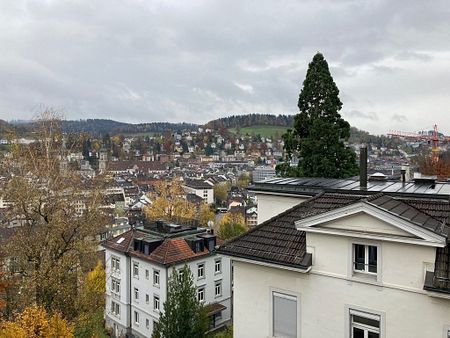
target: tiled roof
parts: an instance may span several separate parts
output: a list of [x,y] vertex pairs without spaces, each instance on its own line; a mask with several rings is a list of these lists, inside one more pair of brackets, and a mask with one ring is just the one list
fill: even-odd
[[191,248],[184,238],[180,237],[176,238],[167,238],[165,239],[161,238],[161,243],[154,251],[147,255],[139,251],[134,250],[132,242],[134,238],[144,238],[148,236],[148,234],[138,230],[132,229],[117,237],[107,240],[103,245],[104,247],[124,253],[128,253],[132,256],[137,257],[159,264],[169,265],[207,255],[210,253],[206,247],[203,251],[195,253]]
[[[305,202],[299,204],[288,210],[257,226],[246,233],[226,243],[220,247],[219,251],[227,255],[301,268],[306,268],[307,258],[305,233],[295,229],[295,221],[343,207],[360,201],[377,207],[434,232],[447,236],[449,229],[447,225],[442,223],[440,219],[434,218],[430,213],[442,211],[445,207],[439,204],[433,205],[426,199],[415,202],[414,207],[402,200],[397,200],[391,197],[380,194],[370,196],[358,194],[326,192],[318,195]],[[423,205],[425,212],[419,209]]]
[[186,179],[183,185],[196,189],[211,189],[213,188],[212,185],[202,180],[198,180]]
[[220,247],[219,252],[233,256],[252,259],[301,268],[307,268],[306,246],[305,233],[296,229],[294,222],[302,218],[315,215],[350,204],[364,197],[362,196],[324,193],[317,196],[288,210],[277,216],[257,226],[246,233],[226,243]]
[[162,264],[171,264],[183,261],[202,256],[209,254],[209,251],[205,248],[202,252],[194,253],[191,248],[183,238],[176,238],[174,239],[167,239],[154,251],[148,256],[150,260]]

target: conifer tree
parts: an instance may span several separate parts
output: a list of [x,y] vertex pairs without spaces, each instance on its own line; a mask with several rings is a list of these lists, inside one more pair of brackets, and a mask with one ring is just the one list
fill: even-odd
[[[339,91],[332,77],[326,61],[321,53],[317,53],[310,64],[299,97],[298,105],[300,112],[294,119],[294,128],[283,135],[286,154],[286,162],[276,168],[282,176],[296,176],[342,178],[349,177],[357,174],[358,170],[355,153],[350,149],[346,147],[344,143],[350,137],[350,124],[343,119],[339,113],[342,107],[342,103],[339,98]],[[293,155],[299,156],[299,163],[297,168],[290,167],[289,163]]]
[[158,322],[155,327],[152,336],[154,338],[177,338],[181,337],[188,338],[200,338],[205,337],[208,329],[208,319],[206,310],[197,298],[197,291],[193,281],[193,277],[191,272],[186,264],[183,269],[179,272],[174,268],[168,282],[168,289],[167,298],[163,306],[163,311]]

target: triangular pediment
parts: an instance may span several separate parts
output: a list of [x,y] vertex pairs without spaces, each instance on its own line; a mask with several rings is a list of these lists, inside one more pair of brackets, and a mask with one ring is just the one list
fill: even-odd
[[392,224],[371,215],[365,212],[358,212],[358,213],[325,222],[316,226],[316,228],[324,228],[340,230],[352,232],[362,232],[376,235],[380,234],[398,236],[412,238],[418,238],[417,235],[411,233]]
[[405,242],[434,246],[445,246],[446,238],[429,230],[396,215],[380,209],[374,206],[364,202],[358,202],[351,205],[332,210],[321,214],[304,218],[295,222],[296,228],[303,231],[328,234],[342,236],[366,238],[379,239],[388,241]]

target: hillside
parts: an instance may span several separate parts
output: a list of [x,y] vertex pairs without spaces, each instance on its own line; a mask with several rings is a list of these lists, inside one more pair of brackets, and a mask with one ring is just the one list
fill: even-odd
[[290,127],[293,125],[293,121],[294,115],[282,115],[260,114],[248,114],[244,115],[234,115],[210,121],[205,125],[206,127],[217,130],[223,128],[229,129],[230,128],[240,128],[258,126],[275,126]]

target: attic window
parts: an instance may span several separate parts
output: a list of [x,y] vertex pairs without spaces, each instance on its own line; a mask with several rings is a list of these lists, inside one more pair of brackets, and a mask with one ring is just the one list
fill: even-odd
[[119,244],[120,244],[126,239],[124,237],[120,237],[122,238],[118,239],[116,243]]

